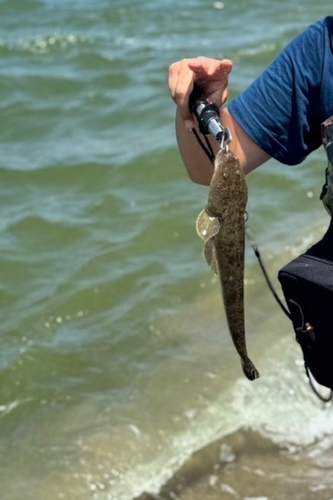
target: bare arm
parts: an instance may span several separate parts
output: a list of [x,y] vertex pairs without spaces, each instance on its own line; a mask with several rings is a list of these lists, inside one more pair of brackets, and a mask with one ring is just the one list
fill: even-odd
[[[169,84],[171,96],[177,105],[176,128],[179,149],[189,175],[192,181],[200,184],[209,185],[214,168],[198,143],[194,135],[190,130],[195,124],[188,107],[188,100],[193,88],[194,82],[199,84],[208,100],[221,106],[227,98],[228,92],[228,75],[232,68],[232,63],[228,61],[220,61],[204,58],[199,58],[190,60],[184,60],[171,66],[169,76]],[[233,138],[230,149],[238,156],[240,163],[246,174],[262,164],[271,157],[256,145],[226,109],[221,112],[222,124],[230,128]],[[216,152],[218,145],[213,138],[211,143]]]
[[[181,155],[189,176],[193,182],[205,185],[209,185],[213,171],[213,166],[202,149],[199,145],[193,133],[186,128],[178,110],[177,112],[176,123],[176,128],[178,144]],[[232,136],[232,140],[230,148],[237,156],[244,171],[247,174],[268,160],[270,156],[257,146],[253,141],[240,126],[232,116],[227,109],[222,111],[221,115],[223,125],[230,128]],[[210,141],[216,154],[219,146],[215,140],[211,137]]]

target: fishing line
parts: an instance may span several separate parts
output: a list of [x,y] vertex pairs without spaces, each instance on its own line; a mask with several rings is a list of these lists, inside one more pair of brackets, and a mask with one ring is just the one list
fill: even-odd
[[210,147],[210,149],[207,148],[204,144],[195,128],[192,128],[191,131],[194,135],[196,137],[197,141],[209,159],[213,165],[214,163],[215,158],[213,150],[208,140],[205,135],[206,141]]
[[207,147],[209,150],[212,157],[212,161],[214,162],[215,158],[214,152],[211,144],[209,140],[208,136],[205,135],[204,138],[205,136],[205,142],[206,140]]

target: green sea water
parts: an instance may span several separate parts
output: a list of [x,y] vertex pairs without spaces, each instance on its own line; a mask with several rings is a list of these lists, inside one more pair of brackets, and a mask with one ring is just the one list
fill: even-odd
[[[300,355],[289,325],[271,298],[250,249],[246,257],[246,310],[249,353],[262,375],[252,386],[244,379],[226,327],[219,286],[204,261],[202,244],[195,232],[195,221],[207,198],[207,188],[194,185],[188,180],[177,149],[174,128],[175,108],[167,89],[168,66],[179,59],[200,55],[233,59],[234,69],[230,79],[230,99],[246,88],[293,38],[308,25],[330,14],[330,2],[246,0],[219,2],[204,0],[94,0],[0,0],[0,308],[0,470],[1,500],[129,500],[145,491],[156,492],[194,451],[227,434],[248,427],[285,442],[309,443],[331,430],[331,417],[312,396],[303,374]],[[273,278],[279,267],[321,235],[328,220],[318,200],[325,164],[323,150],[316,151],[301,166],[289,168],[272,161],[248,177],[250,222]],[[299,425],[300,420],[308,422],[306,428]]]

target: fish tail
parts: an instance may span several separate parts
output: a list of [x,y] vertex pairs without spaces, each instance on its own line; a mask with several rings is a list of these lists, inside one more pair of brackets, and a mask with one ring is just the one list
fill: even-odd
[[260,375],[259,373],[252,362],[247,356],[246,358],[241,360],[242,364],[242,368],[245,375],[251,381],[256,379],[260,377]]

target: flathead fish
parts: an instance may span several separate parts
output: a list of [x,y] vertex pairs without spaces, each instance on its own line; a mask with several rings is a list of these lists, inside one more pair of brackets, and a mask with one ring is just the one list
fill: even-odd
[[247,187],[244,173],[236,156],[231,152],[220,151],[216,157],[213,176],[211,181],[207,207],[199,214],[196,225],[197,233],[205,242],[205,256],[208,263],[220,279],[223,298],[229,330],[236,349],[241,359],[243,372],[250,381],[259,377],[259,373],[248,356],[245,337],[244,302],[244,260],[245,238],[245,213],[247,201]]

